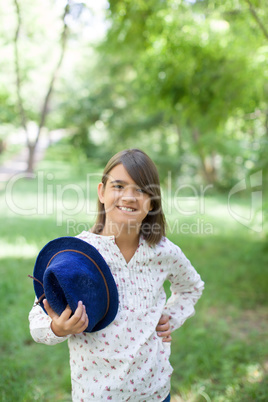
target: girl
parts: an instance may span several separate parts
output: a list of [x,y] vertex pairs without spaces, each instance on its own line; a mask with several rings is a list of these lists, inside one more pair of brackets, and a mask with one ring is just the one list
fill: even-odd
[[[88,324],[88,317],[82,302],[78,303],[77,309],[72,316],[69,306],[59,317],[51,308],[45,299],[44,303],[48,317],[39,306],[32,308],[29,316],[31,336],[37,342],[53,345],[68,339],[72,382],[72,401],[100,401],[104,400],[149,402],[170,400],[170,379],[173,367],[169,364],[171,332],[180,327],[186,319],[194,314],[194,306],[201,295],[204,284],[195,270],[179,248],[165,237],[165,219],[162,209],[159,179],[157,170],[151,159],[139,149],[130,149],[118,153],[108,163],[104,171],[102,181],[98,186],[98,213],[96,222],[90,233],[85,231],[77,237],[91,244],[103,255],[113,274],[119,292],[119,309],[115,320],[103,330],[92,333],[83,333]],[[170,281],[172,295],[167,301],[163,286],[166,280]]]

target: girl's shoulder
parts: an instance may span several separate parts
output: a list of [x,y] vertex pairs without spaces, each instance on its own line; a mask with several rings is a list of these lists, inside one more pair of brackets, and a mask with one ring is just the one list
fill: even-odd
[[182,252],[179,246],[175,244],[170,240],[166,237],[162,237],[160,241],[155,247],[156,252],[160,252],[165,255],[178,255],[182,253]]
[[177,248],[178,246],[169,239],[167,237],[163,236],[160,241],[157,245],[157,246],[162,247],[173,248]]
[[92,233],[88,231],[82,231],[81,233],[75,236],[75,237],[80,239],[83,240],[88,241],[88,240],[93,238],[93,233]]
[[172,241],[165,237],[163,237],[156,247],[156,253],[157,257],[161,258],[167,265],[169,268],[173,269],[177,267],[177,268],[184,269],[188,269],[192,266],[190,262],[184,253],[179,246],[173,243]]
[[100,245],[104,244],[103,245],[107,243],[107,241],[109,242],[112,240],[114,240],[114,236],[105,236],[93,233],[94,232],[84,231],[82,232],[76,236],[74,236],[89,243],[93,245],[93,246],[97,244]]

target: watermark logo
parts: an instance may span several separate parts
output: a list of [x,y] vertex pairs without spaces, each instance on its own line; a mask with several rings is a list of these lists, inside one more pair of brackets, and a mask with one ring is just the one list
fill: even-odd
[[[73,231],[75,235],[80,229],[89,230],[89,224],[95,220],[97,213],[97,184],[101,181],[102,175],[98,173],[91,173],[86,175],[84,183],[81,187],[78,183],[58,184],[53,173],[47,173],[40,171],[36,174],[28,175],[24,173],[17,174],[8,181],[6,187],[6,203],[10,211],[20,216],[54,216],[57,226],[67,225],[68,233]],[[168,229],[170,233],[210,235],[214,233],[214,225],[208,219],[214,220],[210,215],[208,192],[213,188],[213,184],[196,186],[189,184],[181,184],[174,187],[170,171],[162,200],[166,216],[173,216],[172,221],[169,225]],[[262,171],[258,171],[237,183],[226,196],[226,203],[222,209],[223,219],[227,218],[226,214],[240,224],[253,231],[261,233],[263,228],[262,193]],[[21,198],[19,189],[23,186],[23,180],[33,178],[33,191],[25,200]],[[124,188],[124,197],[135,194],[135,198],[144,208],[147,204],[142,202],[144,196],[143,192],[135,191],[136,187],[131,185]],[[160,200],[161,195],[160,189],[150,196],[150,200],[155,204],[153,209],[148,212],[152,215],[159,213],[160,204],[156,202]],[[81,223],[79,215],[86,216],[86,223]],[[111,202],[111,208],[115,205]],[[236,201],[239,196],[239,202]]]
[[[256,232],[261,232],[263,227],[262,195],[262,171],[259,171],[251,175],[250,175],[248,180],[243,179],[236,184],[230,191],[228,197],[228,210],[230,215],[238,222],[248,228]],[[247,208],[242,210],[239,208],[235,202],[232,202],[231,198],[236,194],[242,193],[240,192],[248,192],[250,198],[249,203]]]

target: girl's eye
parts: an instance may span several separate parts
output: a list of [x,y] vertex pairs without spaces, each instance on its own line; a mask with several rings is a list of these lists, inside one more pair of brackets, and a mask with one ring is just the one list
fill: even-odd
[[112,187],[118,189],[123,189],[123,186],[119,184],[117,184]]
[[140,188],[137,188],[137,192],[144,194],[146,194],[146,191]]

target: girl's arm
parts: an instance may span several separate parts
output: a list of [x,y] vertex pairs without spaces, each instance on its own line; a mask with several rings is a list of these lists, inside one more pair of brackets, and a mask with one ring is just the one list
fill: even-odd
[[34,305],[32,309],[29,314],[30,330],[31,335],[35,342],[42,343],[49,345],[54,345],[62,342],[66,340],[69,336],[63,337],[59,337],[55,335],[51,328],[51,324],[52,320],[43,310],[39,305]]
[[204,288],[204,283],[201,279],[200,276],[193,267],[190,262],[181,251],[178,247],[176,253],[178,258],[174,259],[172,262],[170,274],[168,278],[171,284],[170,288],[171,292],[171,295],[166,304],[163,313],[169,315],[171,332],[183,325],[186,320],[187,319],[195,314],[194,306],[200,297]]

